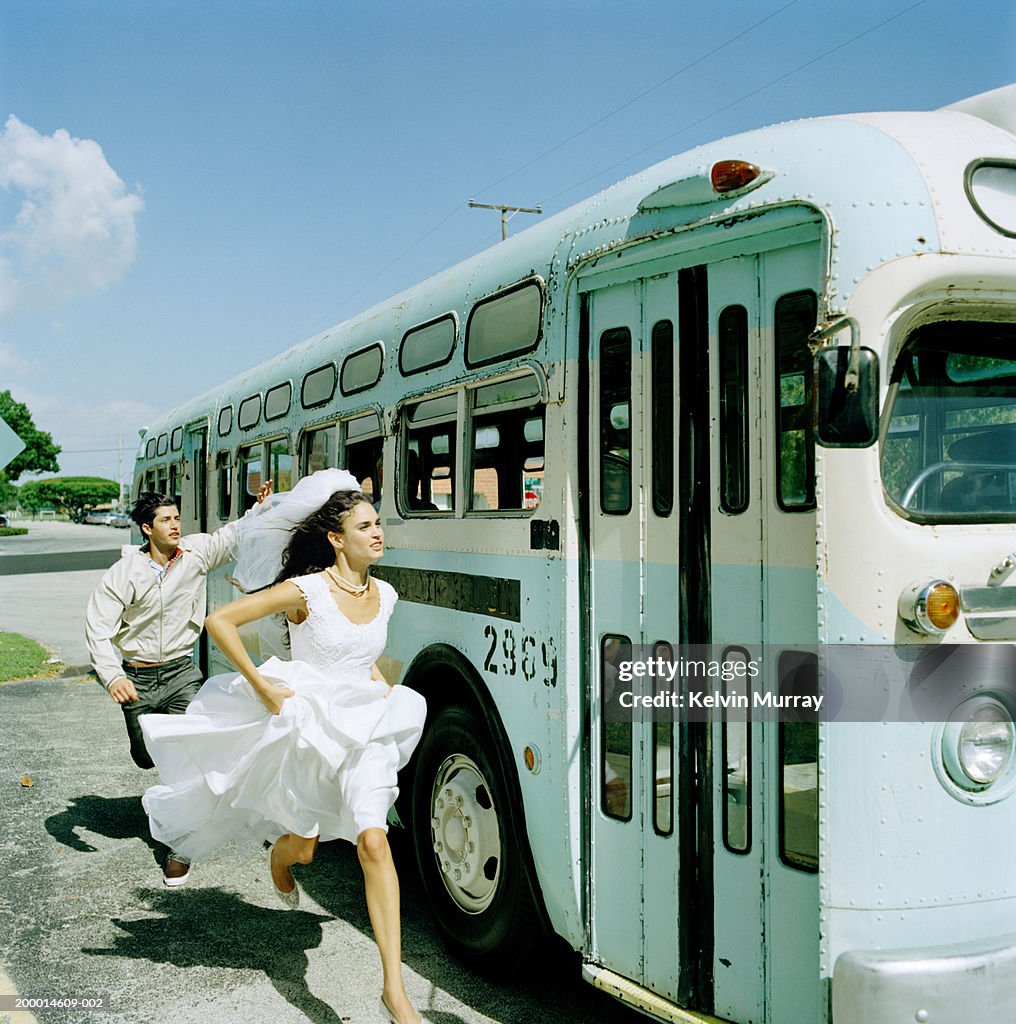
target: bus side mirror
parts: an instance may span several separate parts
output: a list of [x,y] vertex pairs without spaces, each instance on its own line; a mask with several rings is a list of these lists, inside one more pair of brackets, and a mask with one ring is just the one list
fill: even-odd
[[871,446],[878,437],[878,403],[879,383],[878,360],[877,354],[868,348],[844,346],[820,349],[816,355],[814,367],[816,390],[816,441],[825,448],[862,448]]

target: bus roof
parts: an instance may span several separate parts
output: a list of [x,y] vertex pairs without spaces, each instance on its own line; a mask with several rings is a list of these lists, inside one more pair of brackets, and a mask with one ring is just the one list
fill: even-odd
[[[949,222],[943,203],[964,207],[963,237],[979,230],[996,246],[999,237],[973,215],[954,181],[973,153],[1016,160],[1016,142],[1012,128],[1016,106],[1016,86],[1007,86],[935,111],[836,115],[772,125],[716,140],[648,167],[471,258],[408,289],[242,373],[172,411],[151,428],[158,431],[189,421],[216,404],[223,392],[238,399],[248,383],[252,394],[268,378],[294,377],[328,359],[379,341],[386,344],[386,361],[397,360],[397,343],[408,329],[453,310],[464,320],[475,301],[535,273],[548,280],[618,247],[773,207],[795,204],[810,206],[839,232],[839,248],[826,293],[843,306],[859,276],[875,264],[915,252],[939,250],[944,244],[938,225]],[[702,202],[647,204],[647,198],[675,184],[703,177],[717,160],[747,160],[766,172],[761,184]],[[848,231],[845,227],[865,217],[864,229]],[[934,176],[949,177],[952,183],[944,190]]]

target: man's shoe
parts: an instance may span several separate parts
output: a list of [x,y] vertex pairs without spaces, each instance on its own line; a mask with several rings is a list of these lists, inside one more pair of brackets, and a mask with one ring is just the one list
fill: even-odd
[[163,865],[163,884],[168,887],[178,887],[186,884],[189,879],[190,864],[170,854]]

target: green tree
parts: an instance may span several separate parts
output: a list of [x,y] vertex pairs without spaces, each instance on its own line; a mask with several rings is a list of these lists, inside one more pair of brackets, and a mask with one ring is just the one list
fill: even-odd
[[2,512],[16,508],[18,501],[18,488],[10,482],[4,472],[0,470],[0,512]]
[[119,486],[117,482],[103,478],[91,477],[55,477],[42,480],[27,482],[19,488],[19,501],[23,507],[34,510],[43,507],[52,507],[66,510],[76,519],[86,508],[112,501],[119,496]]
[[0,391],[0,416],[25,444],[25,449],[4,468],[7,478],[11,481],[16,481],[23,472],[59,472],[57,457],[62,449],[53,442],[52,436],[48,433],[37,429],[27,405],[14,400],[9,390]]

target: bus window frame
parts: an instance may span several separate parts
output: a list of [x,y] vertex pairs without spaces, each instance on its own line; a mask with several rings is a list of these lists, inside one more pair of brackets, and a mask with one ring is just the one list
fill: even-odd
[[237,505],[238,518],[253,506],[257,499],[257,492],[250,492],[247,488],[247,479],[244,467],[244,452],[261,447],[260,457],[262,468],[261,486],[267,480],[271,467],[271,455],[270,446],[277,441],[284,440],[292,459],[293,453],[289,429],[261,438],[238,445],[235,450],[234,456],[236,471],[236,494],[241,500],[243,512]]
[[[236,420],[237,428],[242,431],[250,431],[255,429],[262,423],[263,403],[263,397],[260,391],[241,400],[238,406]],[[245,408],[251,408],[256,403],[256,414],[253,419],[246,423],[242,421]]]
[[308,452],[307,441],[313,435],[331,430],[333,451],[330,458],[326,459],[326,465],[320,468],[334,468],[337,463],[339,450],[339,420],[333,419],[321,423],[306,424],[299,430],[297,446],[297,464],[300,478],[306,477],[317,470],[308,470],[307,460]]
[[[460,321],[456,311],[451,310],[438,316],[411,327],[403,334],[398,346],[398,367],[400,375],[405,378],[437,368],[448,364],[452,359],[460,341]],[[447,354],[440,360],[422,364],[411,369],[405,369],[403,357],[407,340],[412,336],[436,326],[446,320],[451,321],[452,325],[452,339]]]
[[[220,408],[216,418],[216,426],[217,436],[221,438],[226,437],[232,432],[234,412],[233,403],[231,402]],[[225,417],[227,421],[225,428],[223,428],[223,418]]]
[[[343,398],[347,398],[364,393],[373,389],[379,384],[384,375],[387,356],[386,347],[383,340],[379,339],[371,343],[345,354],[338,369],[338,389]],[[344,383],[343,379],[347,366],[355,359],[366,355],[376,350],[379,351],[380,357],[377,376],[371,382],[347,389]]]
[[[355,475],[349,465],[349,449],[351,445],[356,446],[377,442],[380,448],[379,455],[383,463],[385,434],[384,427],[385,420],[383,408],[374,404],[357,410],[336,421],[337,434],[336,443],[336,465]],[[357,435],[350,442],[349,433],[349,423],[372,416],[376,419],[376,427]],[[376,470],[377,460],[376,458],[369,477],[357,476],[356,478],[361,487],[363,479],[370,479],[372,484],[371,497],[375,504],[381,500],[381,492],[376,489]]]
[[[328,404],[333,398],[338,385],[338,368],[335,360],[330,360],[307,372],[302,377],[300,389],[300,405],[302,410],[314,409]],[[331,368],[332,374],[331,388],[327,396],[314,402],[307,402],[306,397],[306,389],[308,380],[321,372]]]
[[[269,387],[265,390],[263,398],[263,417],[265,422],[274,422],[288,416],[292,408],[294,388],[292,380],[287,379]],[[285,409],[280,412],[273,411],[272,415],[269,415],[269,399],[284,390],[288,391]]]
[[[538,274],[532,274],[510,285],[478,299],[470,309],[463,334],[462,348],[464,364],[468,370],[475,370],[530,354],[538,349],[544,337],[544,319],[547,309],[547,286],[542,276]],[[539,294],[539,308],[536,334],[533,342],[524,348],[497,353],[493,356],[477,360],[470,359],[470,332],[475,314],[483,307],[531,286],[536,286]]]
[[[630,658],[633,648],[631,637],[619,633],[607,632],[600,635],[598,643],[599,675],[599,726],[600,738],[599,763],[596,768],[598,780],[598,810],[606,819],[629,824],[634,818],[635,763],[636,737],[634,715],[628,717],[627,722],[609,722],[604,706],[607,697],[606,646],[608,641],[615,641],[621,650],[627,649]],[[627,804],[627,814],[614,813],[608,810],[607,776],[608,758],[608,725],[628,726],[628,770],[626,778],[617,773],[616,778],[624,780]],[[612,685],[618,685],[616,679]]]
[[[464,515],[469,518],[531,518],[538,512],[540,504],[533,508],[516,508],[476,509],[472,507],[473,495],[475,443],[473,422],[479,412],[479,418],[526,409],[539,409],[543,419],[543,472],[545,480],[547,461],[546,434],[547,423],[548,387],[545,375],[538,363],[521,367],[507,373],[495,374],[471,380],[465,384],[466,397],[464,422],[460,440],[464,463],[464,478],[469,484],[464,490],[466,498]],[[476,406],[477,395],[481,389],[497,384],[524,380],[531,377],[536,385],[536,394],[494,405]],[[404,485],[400,475],[400,492]]]
[[289,471],[290,485],[286,490],[291,490],[299,476],[294,474],[294,470],[299,468],[298,454],[294,454],[289,431],[268,439],[264,441],[267,470],[269,474],[267,478],[272,480],[275,493],[286,493],[280,489],[274,469],[273,448],[276,443],[282,443],[290,461]]
[[[819,297],[814,288],[801,288],[778,295],[773,301],[771,315],[774,360],[773,377],[774,427],[773,435],[774,453],[774,490],[778,508],[783,512],[792,514],[814,512],[816,508],[816,463],[814,418],[812,406],[814,400],[813,361],[807,339],[818,324]],[[784,407],[782,397],[783,380],[796,374],[783,374],[781,365],[783,353],[780,312],[781,306],[803,296],[809,296],[814,308],[813,324],[805,334],[802,351],[805,357],[801,375],[803,383],[803,400],[800,405]],[[793,500],[784,494],[784,469],[787,464],[783,457],[784,435],[798,431],[803,434],[802,449],[804,464],[804,501]],[[801,425],[792,430],[784,429],[783,418],[784,409],[799,410]]]
[[[215,456],[216,498],[216,514],[220,521],[229,521],[232,512],[233,502],[233,485],[232,472],[234,464],[234,457],[233,452],[229,447],[217,449]],[[223,496],[226,500],[226,507],[223,511]]]
[[[437,519],[460,518],[462,514],[461,497],[462,492],[461,475],[464,423],[467,417],[466,386],[461,384],[451,388],[445,387],[435,391],[425,391],[404,397],[395,408],[397,447],[396,467],[397,471],[395,494],[397,511],[403,519]],[[451,483],[451,507],[447,509],[427,510],[413,510],[408,508],[405,490],[410,437],[409,411],[423,403],[450,397],[455,397],[455,411],[450,413],[443,413],[431,420],[426,421],[430,427],[451,423],[449,434],[451,453],[450,479]]]
[[[722,840],[724,848],[734,856],[746,856],[751,853],[753,842],[752,818],[754,807],[753,785],[754,781],[752,726],[754,722],[750,702],[743,721],[731,721],[730,708],[725,706],[720,717],[721,735],[720,765],[723,769],[723,786],[720,798],[722,809]],[[735,845],[732,839],[732,830],[730,814],[730,792],[727,773],[729,769],[730,724],[744,725],[745,755],[745,805],[745,827],[743,848]],[[729,657],[734,654],[742,656],[747,664],[752,656],[746,647],[732,644],[724,649],[721,656],[721,662],[726,663]],[[723,682],[724,697],[730,695],[730,683]],[[745,676],[747,691],[751,691],[749,677]]]

